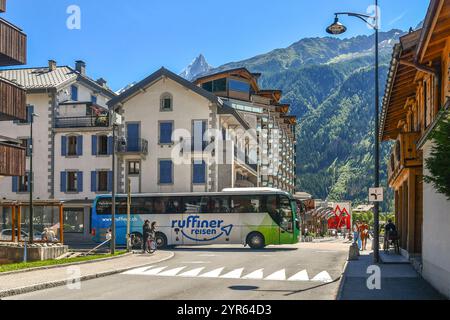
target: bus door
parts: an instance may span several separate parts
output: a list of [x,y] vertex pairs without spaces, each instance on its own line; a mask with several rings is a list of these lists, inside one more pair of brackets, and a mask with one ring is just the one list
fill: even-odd
[[280,237],[280,244],[286,244],[293,243],[295,234],[294,229],[295,228],[294,213],[292,209],[292,202],[288,197],[284,196],[279,196],[279,215],[280,223],[279,221]]

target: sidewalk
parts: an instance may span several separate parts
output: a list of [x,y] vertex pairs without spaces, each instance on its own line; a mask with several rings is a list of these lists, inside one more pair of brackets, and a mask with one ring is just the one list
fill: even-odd
[[103,261],[86,263],[70,266],[63,266],[55,268],[25,272],[0,275],[0,298],[53,287],[64,285],[74,278],[74,271],[81,281],[92,279],[122,272],[135,268],[147,266],[172,258],[175,253],[166,251],[158,251],[152,255],[135,254]]
[[415,271],[411,264],[379,264],[381,271],[381,290],[368,290],[367,283],[368,277],[372,274],[367,274],[367,268],[373,264],[373,252],[361,252],[361,255],[357,261],[348,261],[344,273],[338,298],[340,300],[440,300],[445,299]]

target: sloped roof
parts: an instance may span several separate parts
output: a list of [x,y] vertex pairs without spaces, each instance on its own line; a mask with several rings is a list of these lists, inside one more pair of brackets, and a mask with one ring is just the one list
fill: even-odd
[[109,96],[114,97],[115,93],[108,88],[102,86],[92,79],[86,76],[81,74],[70,67],[66,66],[58,66],[52,72],[48,67],[28,68],[22,68],[6,69],[0,70],[0,76],[18,84],[30,91],[37,90],[54,89],[58,89],[72,82],[79,80],[84,82],[94,87]]
[[202,88],[183,78],[163,67],[160,69],[141,81],[124,91],[118,96],[108,102],[108,106],[112,107],[118,104],[123,102],[131,97],[142,89],[146,88],[164,76],[174,81],[198,94],[204,97],[214,103],[221,104],[221,101],[218,97]]

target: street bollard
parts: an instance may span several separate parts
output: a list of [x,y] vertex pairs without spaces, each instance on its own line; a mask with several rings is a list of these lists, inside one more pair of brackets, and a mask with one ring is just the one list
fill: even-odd
[[359,260],[359,255],[360,255],[359,251],[359,247],[358,247],[357,243],[353,243],[350,247],[349,252],[349,256],[348,260],[351,261],[355,260]]
[[25,239],[24,244],[24,257],[23,262],[26,263],[27,263],[27,242]]

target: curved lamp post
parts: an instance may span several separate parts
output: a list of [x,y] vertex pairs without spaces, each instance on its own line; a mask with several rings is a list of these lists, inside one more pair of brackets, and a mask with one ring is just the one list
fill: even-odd
[[[379,41],[378,8],[378,0],[375,0],[376,11],[375,16],[371,16],[363,14],[348,12],[341,12],[335,13],[335,19],[333,24],[332,24],[326,29],[327,33],[334,35],[339,35],[344,33],[348,30],[343,24],[339,22],[339,16],[344,15],[355,17],[363,21],[375,31],[375,133],[374,131],[375,145],[374,155],[375,161],[375,187],[380,187],[379,166],[380,145],[378,137],[379,127]],[[374,262],[378,263],[380,259],[379,254],[379,202],[374,202],[374,213]]]

